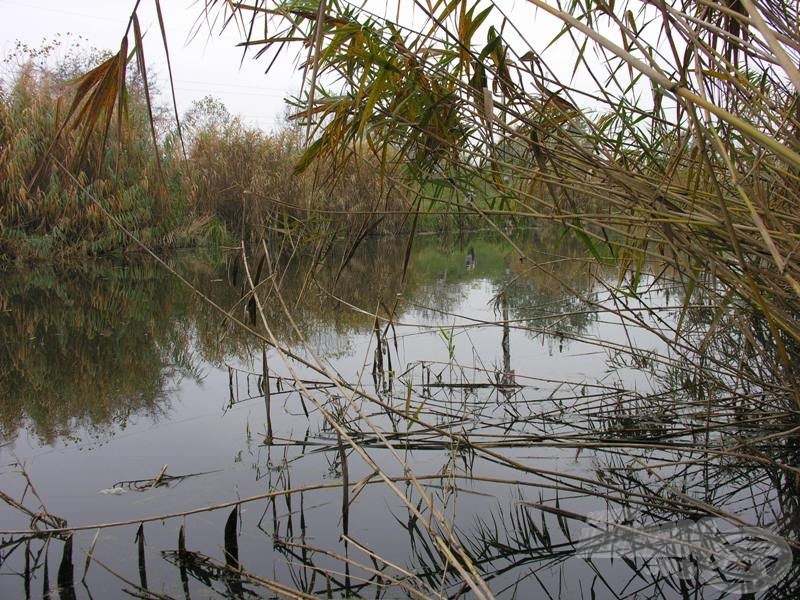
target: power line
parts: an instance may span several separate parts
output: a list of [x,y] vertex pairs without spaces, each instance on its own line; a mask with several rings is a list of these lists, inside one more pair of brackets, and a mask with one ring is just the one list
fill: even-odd
[[[224,85],[228,87],[232,87],[246,89],[254,89],[258,90],[262,89],[269,90],[276,92],[280,91],[283,88],[271,87],[267,86],[263,87],[257,85],[235,84],[233,83],[229,84],[227,83],[223,84],[221,83],[217,85]],[[209,82],[198,80],[192,80],[188,79],[176,78],[175,81],[180,84],[186,83],[190,84],[207,85]]]
[[[217,89],[213,89],[207,86],[199,88],[179,86],[175,86],[175,91],[196,92],[206,92],[210,94],[218,94],[228,92],[224,87]],[[282,98],[287,94],[266,93],[252,92],[245,92],[237,91],[234,93],[238,96],[254,96],[259,97]]]

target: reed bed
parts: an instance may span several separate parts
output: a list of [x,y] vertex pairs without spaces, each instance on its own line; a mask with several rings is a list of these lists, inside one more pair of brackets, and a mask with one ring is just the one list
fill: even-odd
[[[4,148],[0,160],[0,255],[5,259],[47,258],[107,254],[127,250],[130,244],[123,233],[111,225],[87,196],[87,190],[101,198],[107,208],[113,212],[144,241],[156,248],[188,247],[208,242],[209,218],[191,211],[187,196],[183,193],[175,171],[165,172],[153,150],[150,124],[140,78],[132,75],[124,106],[107,108],[108,119],[120,108],[127,114],[125,127],[83,130],[75,127],[65,100],[70,79],[92,59],[93,55],[54,65],[50,65],[41,57],[26,55],[17,57],[22,63],[0,82],[0,144]],[[64,174],[59,165],[69,165],[85,189],[76,186]]]
[[[234,213],[230,221],[252,219],[270,234],[258,243],[244,235],[235,253],[244,284],[245,319],[215,304],[215,310],[253,337],[264,353],[261,373],[230,370],[230,403],[265,400],[265,451],[284,453],[264,474],[269,492],[145,519],[66,526],[43,510],[47,523],[4,532],[4,546],[31,554],[56,536],[62,538],[65,577],[72,572],[71,537],[82,531],[138,526],[139,581],[114,574],[137,595],[165,597],[148,589],[143,524],[169,520],[178,544],[161,555],[177,569],[185,593],[190,578],[226,597],[267,592],[291,596],[512,597],[523,583],[560,598],[560,581],[541,579],[548,570],[580,555],[591,587],[579,591],[586,597],[686,596],[710,585],[723,593],[764,593],[765,597],[791,597],[797,591],[797,492],[798,328],[797,127],[797,12],[777,3],[559,3],[531,0],[523,9],[549,15],[560,25],[552,40],[533,40],[503,2],[418,2],[406,25],[401,5],[393,19],[338,0],[303,2],[205,3],[247,33],[243,43],[268,57],[295,41],[302,44],[306,85],[295,115],[304,133],[299,171],[375,160],[384,179],[411,198],[410,228],[428,213],[467,214],[503,236],[523,272],[538,271],[576,301],[566,313],[617,322],[626,336],[618,343],[562,327],[566,314],[513,315],[507,300],[513,280],[496,296],[497,318],[491,323],[457,323],[436,331],[448,357],[401,364],[396,341],[404,326],[391,300],[357,310],[372,316],[374,336],[361,378],[344,379],[312,348],[281,285],[285,273],[274,248],[309,251],[317,263],[331,245],[324,236],[302,241],[270,213]],[[508,341],[512,327],[565,343],[577,342],[608,354],[610,375],[600,380],[555,378],[511,369]],[[580,240],[593,267],[616,270],[616,281],[588,272],[598,285],[585,288],[556,261],[543,260],[513,238],[512,229],[533,223],[552,222]],[[625,583],[611,581],[597,562],[581,553],[586,527],[596,531],[633,529],[679,547],[673,555],[624,560]],[[392,525],[408,539],[407,554],[371,548],[356,520],[364,498],[391,506]],[[281,558],[281,576],[265,577],[239,560],[243,518]],[[269,420],[286,388],[316,432],[276,438]],[[191,515],[215,511],[229,513],[215,521],[223,545],[217,555],[190,549]],[[502,363],[481,361],[482,348],[470,347],[471,361],[459,360],[459,342],[480,325],[501,330]],[[307,527],[306,505],[324,501],[339,507],[336,541],[320,542]],[[322,454],[336,483],[295,484],[292,464]],[[724,538],[726,526],[753,534],[743,547],[703,545],[685,529],[701,525],[712,539]],[[468,520],[470,500],[499,497],[504,510]],[[549,41],[574,60],[562,74],[549,59]],[[290,347],[275,333],[275,308],[297,337]],[[545,459],[554,447],[575,455],[573,466]],[[592,90],[570,83],[577,72],[596,82]],[[623,371],[645,377],[646,389],[625,382]],[[257,519],[237,510],[254,503],[264,508]],[[354,250],[370,228],[363,227],[348,240]],[[411,458],[436,452],[434,467]],[[648,345],[636,343],[634,328],[646,333]],[[97,561],[92,542],[84,571]],[[340,268],[346,269],[355,252],[346,252]],[[651,531],[653,522],[675,525]],[[694,570],[682,559],[692,554]]]
[[188,150],[186,185],[200,212],[217,216],[233,236],[257,243],[273,230],[293,236],[299,242],[321,235],[331,239],[347,237],[351,231],[375,234],[397,234],[405,229],[410,204],[404,191],[393,184],[390,178],[381,174],[382,166],[367,153],[360,153],[342,165],[321,160],[299,174],[296,167],[302,153],[302,132],[289,121],[270,133],[247,126],[211,97],[197,103],[184,120]]

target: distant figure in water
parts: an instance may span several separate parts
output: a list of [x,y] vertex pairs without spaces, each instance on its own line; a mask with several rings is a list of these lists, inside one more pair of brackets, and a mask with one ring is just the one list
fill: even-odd
[[500,378],[499,386],[504,387],[512,387],[516,386],[515,373],[515,369],[510,369],[510,370],[503,372]]
[[474,270],[476,264],[475,257],[474,248],[470,247],[466,256],[465,266],[468,271]]

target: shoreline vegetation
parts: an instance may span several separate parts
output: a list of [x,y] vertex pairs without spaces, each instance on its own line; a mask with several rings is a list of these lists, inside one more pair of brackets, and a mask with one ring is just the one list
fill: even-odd
[[[121,228],[126,228],[140,243],[154,251],[196,247],[218,247],[242,239],[256,243],[275,227],[299,240],[323,235],[332,239],[351,236],[408,234],[411,228],[411,192],[392,182],[374,159],[365,153],[340,164],[325,160],[300,173],[297,168],[303,152],[303,131],[288,121],[272,133],[248,126],[211,95],[197,101],[181,118],[182,136],[166,107],[149,105],[139,72],[128,75],[123,122],[117,127],[83,129],[65,117],[70,95],[74,93],[79,75],[108,59],[110,53],[70,46],[67,58],[54,65],[47,58],[61,46],[44,44],[44,52],[22,47],[5,64],[17,63],[0,82],[0,262],[69,260],[141,250]],[[438,210],[430,210],[418,225],[418,231],[434,232],[480,225],[479,221],[460,215],[456,223],[446,203]],[[120,222],[114,224],[106,211]],[[116,120],[119,106],[112,108]],[[151,130],[150,110],[154,110]]]
[[[326,302],[339,302],[335,285],[368,234],[407,234],[398,286],[403,289],[414,237],[427,230],[453,235],[486,227],[503,239],[513,260],[509,289],[518,275],[535,271],[581,307],[621,322],[628,342],[599,341],[611,371],[628,368],[647,375],[650,392],[614,388],[583,408],[599,419],[614,411],[619,422],[604,421],[612,440],[556,441],[576,452],[619,444],[627,462],[631,411],[649,417],[655,406],[681,426],[664,464],[642,453],[613,472],[656,474],[631,496],[599,476],[577,479],[567,469],[552,475],[555,501],[529,505],[536,519],[587,520],[558,506],[560,493],[578,490],[599,503],[638,508],[667,520],[712,516],[768,529],[795,551],[800,548],[796,511],[800,478],[796,457],[800,396],[800,18],[788,3],[754,1],[657,3],[531,0],[512,10],[549,16],[557,25],[551,40],[531,39],[504,3],[483,0],[416,3],[419,15],[379,16],[343,0],[239,3],[205,0],[208,22],[241,29],[243,45],[271,66],[275,58],[295,51],[304,72],[304,90],[291,100],[286,125],[269,134],[249,127],[210,97],[181,117],[180,133],[167,112],[158,108],[145,69],[145,49],[135,11],[118,52],[100,56],[64,77],[29,60],[0,84],[0,256],[8,260],[79,258],[123,251],[133,246],[103,212],[108,212],[155,253],[186,246],[224,246],[242,320],[222,314],[263,352],[263,379],[269,383],[268,350],[330,382],[335,391],[297,391],[337,438],[329,448],[342,458],[344,552],[335,559],[349,569],[346,513],[350,509],[347,455],[373,473],[357,483],[383,485],[431,544],[425,547],[438,564],[391,582],[436,587],[436,594],[494,597],[486,582],[498,573],[482,573],[449,512],[448,497],[428,493],[409,464],[403,468],[409,484],[401,491],[360,439],[394,452],[391,440],[422,434],[456,453],[462,449],[514,472],[503,484],[513,487],[543,473],[503,447],[473,442],[482,424],[423,412],[426,385],[411,378],[402,393],[378,385],[395,375],[385,363],[400,293],[363,306],[344,304],[373,322],[375,352],[371,367],[375,387],[347,383],[304,343],[295,300],[321,284],[323,262],[334,261]],[[780,498],[721,508],[704,497],[690,498],[671,468],[688,463],[699,469],[774,469]],[[577,242],[581,260],[617,273],[582,286],[556,255],[566,245],[574,255]],[[668,281],[680,287],[678,304],[651,305],[647,292]],[[514,231],[538,228],[549,253],[547,260],[514,238]],[[406,434],[388,429],[359,412],[365,404],[407,424]],[[544,442],[524,428],[536,418],[510,419],[507,432],[520,428],[518,445],[527,448]],[[509,357],[494,383],[507,392],[526,376],[512,370]],[[494,298],[507,352],[509,308],[503,289]],[[633,343],[627,327],[645,332],[666,349],[652,352]],[[457,371],[452,332],[439,331],[450,352],[447,367]],[[273,333],[278,320],[298,334],[291,344]],[[730,480],[731,498],[750,484]],[[282,281],[300,282],[287,300]],[[57,100],[68,81],[73,99]]]
[[[381,161],[365,148],[353,150],[348,158],[321,158],[305,166],[304,128],[288,119],[272,133],[246,125],[213,96],[195,102],[181,118],[181,134],[166,107],[148,99],[138,70],[128,74],[123,120],[115,127],[119,106],[113,106],[107,127],[83,127],[67,118],[71,95],[77,93],[81,74],[114,57],[109,53],[73,44],[56,64],[49,57],[61,49],[61,41],[44,43],[41,50],[20,46],[15,56],[5,58],[6,73],[0,81],[0,262],[69,260],[141,251],[140,246],[121,229],[126,228],[141,244],[155,251],[236,244],[239,239],[256,244],[273,230],[299,241],[323,237],[334,240],[415,233],[461,234],[482,229],[495,231],[536,224],[507,205],[507,199],[491,185],[476,178],[473,191],[465,193],[454,179],[437,177],[411,184],[402,172],[410,165]],[[466,207],[464,201],[478,197],[478,206]]]

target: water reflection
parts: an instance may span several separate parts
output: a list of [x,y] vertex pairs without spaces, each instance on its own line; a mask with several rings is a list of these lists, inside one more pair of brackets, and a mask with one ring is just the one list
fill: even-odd
[[[314,351],[325,355],[328,379],[299,360],[287,360],[261,339],[223,319],[220,313],[156,267],[131,261],[90,270],[8,275],[1,290],[4,375],[0,386],[4,434],[11,439],[23,424],[36,430],[42,443],[13,448],[24,468],[7,465],[0,514],[8,530],[0,542],[4,591],[26,598],[56,586],[62,597],[75,597],[78,569],[89,570],[84,584],[97,597],[119,597],[124,588],[141,597],[261,597],[271,594],[305,597],[481,597],[707,597],[720,590],[709,582],[723,570],[734,579],[748,573],[740,555],[710,563],[719,536],[697,536],[703,517],[723,517],[730,526],[755,525],[792,541],[798,539],[797,437],[784,434],[784,422],[753,415],[758,406],[721,393],[736,385],[720,371],[713,412],[709,408],[710,383],[683,379],[697,365],[672,358],[653,331],[634,330],[597,311],[607,273],[589,266],[581,246],[566,240],[542,245],[543,232],[529,232],[515,241],[536,266],[500,241],[476,236],[470,240],[418,238],[405,271],[406,244],[398,239],[367,243],[357,252],[327,250],[330,269],[319,267],[319,252],[252,254],[247,266],[234,254],[214,265],[190,260],[174,263],[206,296],[261,333],[262,316],[280,343],[304,359]],[[583,531],[599,524],[597,512],[607,510],[628,533],[681,522],[692,548],[618,556],[614,561],[585,553]],[[112,431],[134,415],[153,415],[99,449],[82,452],[85,430]],[[799,574],[790,557],[788,574],[762,590],[769,597],[794,597]],[[684,302],[675,289],[655,286],[647,300],[653,305]],[[96,563],[85,559],[96,524],[119,523],[102,529]],[[75,437],[75,449],[46,446],[59,435]],[[779,552],[758,563],[767,572],[788,556]],[[258,303],[247,291],[245,265],[257,285]],[[599,342],[618,350],[597,357]],[[638,345],[633,352],[620,349],[625,339]],[[42,533],[67,524],[82,528]]]
[[[0,285],[0,333],[4,342],[0,349],[0,398],[0,426],[6,439],[24,425],[47,442],[69,434],[72,427],[101,426],[114,422],[123,427],[131,415],[145,413],[154,417],[167,409],[167,389],[182,377],[200,378],[204,362],[219,366],[231,357],[261,352],[258,342],[193,296],[191,290],[151,261],[130,259],[123,262],[99,262],[83,266],[37,266],[34,270],[6,271]],[[369,313],[395,304],[400,291],[406,299],[430,312],[449,313],[463,297],[462,285],[474,280],[487,280],[502,293],[508,315],[502,320],[524,324],[531,332],[546,331],[560,338],[581,333],[592,321],[591,313],[578,311],[540,270],[514,271],[516,263],[500,240],[476,239],[469,245],[467,268],[453,251],[456,242],[419,238],[404,280],[405,241],[373,241],[365,244],[348,262],[346,270],[319,271],[316,282],[308,279],[312,258],[294,256],[290,262],[278,259],[279,285],[263,294],[266,316],[278,338],[289,346],[303,336],[328,357],[345,356],[351,349],[351,334],[371,330],[375,320]],[[249,317],[241,273],[236,274],[237,262],[233,257],[228,264],[185,257],[174,266],[202,291],[244,321]],[[575,286],[589,286],[588,269],[577,259],[566,267]],[[278,290],[290,303],[299,331],[293,329],[273,295]],[[329,260],[335,265],[341,257],[334,254]],[[476,254],[482,257],[476,269]]]
[[34,271],[4,272],[0,289],[0,339],[0,362],[3,366],[0,378],[0,427],[7,438],[24,425],[45,441],[68,435],[73,427],[100,426],[113,422],[124,425],[131,414],[145,412],[155,415],[163,412],[167,384],[180,376],[197,377],[198,362],[190,353],[189,293],[152,266],[141,262],[127,262],[118,264],[97,264],[82,268],[37,266]]

